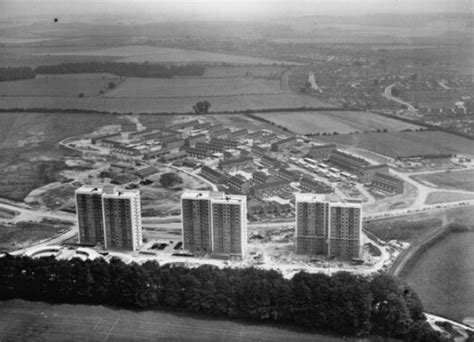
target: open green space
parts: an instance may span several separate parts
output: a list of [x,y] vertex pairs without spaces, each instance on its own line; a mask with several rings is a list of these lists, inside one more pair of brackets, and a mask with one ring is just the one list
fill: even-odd
[[[234,95],[195,97],[139,98],[132,98],[83,97],[85,98],[73,97],[68,98],[60,97],[42,97],[22,96],[21,98],[4,96],[0,98],[0,109],[11,109],[16,108],[33,110],[39,108],[64,110],[69,109],[102,111],[112,113],[193,113],[192,106],[203,99],[208,100],[211,104],[210,112],[229,112],[250,110],[255,111],[263,110],[307,107],[312,108],[331,107],[332,105],[313,97],[290,93],[274,94],[254,94]],[[184,83],[187,79],[182,79]]]
[[447,171],[443,172],[433,173],[422,175],[412,176],[412,178],[421,182],[426,181],[442,188],[470,191],[474,191],[474,170],[466,170],[464,171]]
[[441,226],[442,220],[438,218],[423,218],[425,219],[409,220],[394,219],[370,222],[365,224],[365,229],[376,235],[380,239],[385,241],[396,240],[406,241],[412,243],[428,232]]
[[263,113],[257,115],[282,126],[286,127],[295,133],[304,134],[326,133],[331,134],[335,132],[342,134],[357,132],[373,131],[386,129],[389,131],[399,131],[407,129],[416,129],[420,127],[394,119],[388,119],[379,115],[370,112],[334,111],[316,111],[314,112],[295,112],[273,113]]
[[17,98],[18,104],[21,109],[22,100],[18,98],[25,97],[42,97],[53,98],[60,97],[64,98],[73,97],[79,97],[79,94],[83,94],[84,97],[92,97],[100,95],[101,91],[103,92],[107,91],[109,80],[100,77],[94,78],[78,78],[71,77],[67,78],[46,78],[0,82],[0,97],[12,97]]
[[318,137],[318,139],[327,142],[333,142],[362,148],[394,158],[398,157],[431,154],[455,154],[459,153],[474,154],[474,141],[448,133],[439,131],[426,131],[410,132],[406,132],[397,132],[375,133],[337,135]]
[[474,192],[471,194],[453,192],[445,191],[440,191],[438,192],[433,192],[429,194],[427,198],[425,203],[428,204],[433,204],[450,202],[468,200],[473,200],[474,198]]
[[89,133],[104,125],[122,123],[118,116],[108,115],[60,113],[55,114],[35,113],[6,113],[0,115],[0,189],[1,197],[22,201],[31,190],[52,182],[62,180],[60,172],[68,168],[64,161],[64,153],[57,148],[58,142],[68,137]]
[[210,63],[251,64],[273,65],[274,64],[284,64],[286,62],[268,59],[209,52],[204,51],[169,48],[140,45],[128,46],[123,46],[101,49],[80,51],[62,52],[60,51],[48,54],[54,56],[109,56],[119,58],[119,62],[136,62],[141,63],[145,62],[156,63],[164,62],[179,63],[189,63],[193,62]]
[[8,209],[6,208],[0,207],[0,219],[11,219],[18,215],[19,213],[13,210]]
[[[142,311],[119,309],[100,305],[64,304],[51,304],[43,302],[32,302],[20,300],[3,301],[0,310],[0,340],[26,340],[59,342],[68,339],[76,341],[103,341],[108,339],[112,340],[135,341],[155,340],[160,341],[203,341],[216,342],[224,340],[229,342],[248,341],[290,341],[313,342],[333,342],[378,341],[374,339],[354,339],[314,333],[268,325],[252,324],[241,321],[232,321],[205,317],[184,313],[146,310]],[[39,316],[37,312],[42,312],[45,316]]]
[[28,246],[36,242],[56,236],[69,230],[71,226],[71,224],[67,222],[43,220],[42,222],[18,222],[14,224],[0,224],[0,252],[7,252],[22,248],[24,246]]

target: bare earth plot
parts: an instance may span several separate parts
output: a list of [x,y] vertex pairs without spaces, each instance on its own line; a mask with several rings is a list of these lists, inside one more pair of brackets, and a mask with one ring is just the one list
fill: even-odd
[[119,98],[170,98],[193,97],[208,97],[232,95],[263,94],[278,94],[283,93],[279,85],[279,80],[270,80],[246,78],[206,79],[193,78],[167,79],[137,78],[129,78],[118,86],[117,88],[107,93],[104,97]]
[[54,98],[53,101],[58,97],[77,97],[82,92],[86,97],[99,95],[101,90],[105,91],[107,88],[109,80],[103,79],[101,77],[93,78],[78,78],[66,77],[64,78],[45,78],[37,79],[0,82],[0,97],[14,97],[18,107],[22,107],[23,99],[18,100],[18,97],[43,97]]
[[195,62],[210,63],[252,64],[261,64],[265,65],[282,64],[295,64],[287,62],[261,58],[257,58],[216,53],[195,50],[191,50],[167,48],[147,46],[123,46],[119,47],[109,48],[104,49],[85,51],[62,52],[50,53],[50,55],[57,56],[66,56],[70,55],[79,56],[101,56],[122,57],[117,61],[126,62],[143,62],[147,61],[151,63],[169,62],[176,63],[191,63]]
[[296,133],[302,134],[313,133],[330,133],[337,132],[340,134],[345,134],[357,131],[360,132],[377,130],[378,129],[386,129],[390,131],[398,131],[406,129],[415,129],[419,127],[415,125],[397,120],[389,119],[373,113],[367,112],[355,112],[343,111],[339,112],[333,111],[326,112],[322,111],[314,112],[298,112],[270,113],[258,114],[259,116],[283,126]]
[[474,141],[451,134],[439,131],[420,131],[418,132],[399,132],[377,133],[336,135],[331,136],[319,137],[322,141],[339,143],[345,145],[350,145],[365,149],[394,158],[398,157],[428,154],[452,154],[461,153],[470,154],[474,153]]
[[[0,307],[0,340],[11,341],[21,340],[46,341],[192,341],[296,341],[331,342],[346,341],[353,342],[357,339],[335,337],[277,327],[234,321],[222,320],[194,315],[159,311],[137,311],[109,308],[97,305],[72,305],[64,304],[53,305],[41,302],[30,302],[19,300],[4,301]],[[370,339],[365,339],[361,341],[370,341]]]
[[422,182],[426,181],[442,188],[470,191],[474,191],[474,170],[465,170],[467,171],[444,172],[434,173],[423,175],[413,176],[414,179]]
[[55,97],[31,97],[0,97],[0,108],[29,108],[72,109],[92,110],[121,113],[193,113],[192,106],[199,101],[208,100],[211,104],[211,111],[216,112],[231,111],[260,110],[282,108],[315,107],[330,107],[331,105],[312,97],[288,93],[282,94],[248,95],[187,97],[171,98],[119,98],[93,97],[78,98],[71,97],[67,98]]

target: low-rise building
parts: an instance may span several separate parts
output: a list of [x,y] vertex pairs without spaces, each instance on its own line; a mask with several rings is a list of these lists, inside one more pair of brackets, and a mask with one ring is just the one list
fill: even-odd
[[224,129],[224,125],[221,123],[217,124],[211,126],[207,128],[208,132],[211,133],[215,131],[220,131]]
[[166,127],[167,129],[172,130],[178,130],[187,128],[191,128],[195,126],[200,124],[198,120],[197,119],[195,120],[184,122],[176,123],[172,125]]
[[226,139],[214,138],[209,142],[212,144],[221,145],[226,149],[233,149],[237,147],[239,143],[238,141]]
[[364,169],[362,171],[361,175],[360,175],[362,182],[366,183],[370,183],[376,173],[381,173],[388,174],[389,172],[389,168],[387,164],[378,164],[376,165],[372,165],[368,166]]
[[286,138],[273,143],[272,142],[271,149],[271,150],[276,152],[284,149],[293,145],[297,142],[297,140],[295,136],[291,136],[291,137]]
[[180,148],[180,147],[184,146],[185,142],[182,138],[183,137],[166,137],[161,140],[165,148],[172,149]]
[[210,136],[214,138],[223,138],[227,136],[227,135],[231,133],[231,130],[228,128],[224,128],[220,130],[214,130],[209,132]]
[[198,134],[200,135],[188,136],[185,140],[185,146],[190,147],[192,147],[196,145],[196,143],[201,142],[206,142],[207,140],[207,138],[205,134]]
[[328,159],[331,153],[336,150],[336,145],[334,144],[324,144],[326,145],[315,146],[311,147],[309,151],[307,156],[312,159],[324,159],[322,160]]
[[190,157],[194,157],[200,159],[204,159],[210,156],[212,152],[210,150],[198,148],[187,147],[184,149]]
[[186,158],[188,154],[186,154],[188,153],[184,150],[177,152],[163,155],[160,159],[161,162],[166,163],[170,163],[177,160],[181,160]]
[[256,198],[260,199],[268,197],[277,196],[281,193],[292,191],[292,189],[289,182],[285,181],[276,181],[274,182],[261,184],[253,186],[250,190],[250,194]]
[[258,172],[254,172],[252,176],[252,181],[257,185],[266,183],[267,181],[270,177],[270,175],[260,171],[256,171]]
[[328,185],[324,183],[307,176],[305,176],[301,178],[300,183],[300,187],[303,192],[314,193],[324,194],[333,192],[333,189]]
[[226,171],[230,171],[242,169],[249,166],[253,164],[253,158],[251,157],[245,157],[241,158],[233,159],[221,160],[219,163],[219,169]]
[[225,177],[224,173],[221,172],[217,170],[211,168],[207,166],[203,166],[200,172],[200,175],[204,178],[215,184],[221,183],[224,181]]
[[270,156],[264,155],[261,158],[261,164],[268,168],[277,168],[281,167],[282,163],[282,162],[277,159]]
[[294,182],[299,180],[299,175],[294,172],[289,170],[285,168],[280,168],[275,172],[271,173],[279,180],[284,180],[290,182]]
[[372,186],[377,189],[382,190],[386,192],[392,193],[399,194],[403,193],[404,189],[404,183],[402,179],[393,176],[389,174],[381,173],[375,173],[372,179]]
[[242,129],[235,131],[231,133],[227,136],[227,139],[231,139],[238,140],[242,139],[246,137],[248,133],[248,130],[246,129]]
[[170,149],[166,148],[160,148],[162,149],[151,150],[147,152],[144,153],[143,158],[144,160],[148,160],[158,158],[160,158],[165,155],[170,153]]
[[150,166],[137,170],[135,173],[135,175],[141,178],[149,177],[150,176],[155,174],[159,172],[160,171],[156,168],[152,166]]
[[207,130],[212,126],[211,123],[207,122],[205,122],[203,123],[197,124],[193,126],[193,129],[196,130]]
[[248,194],[251,187],[251,184],[241,176],[230,176],[227,180],[226,184],[231,192],[233,193],[242,194]]
[[268,150],[264,148],[257,145],[253,145],[251,150],[255,155],[259,157],[263,157],[268,151]]
[[363,171],[366,168],[371,164],[366,160],[338,150],[335,150],[330,154],[329,161],[335,165],[343,169],[360,175]]
[[112,133],[114,134],[110,134],[99,136],[92,138],[91,137],[91,142],[94,146],[95,145],[102,142],[104,140],[109,140],[114,141],[111,139],[115,138],[119,138],[121,137],[121,133]]
[[223,152],[225,149],[225,147],[224,146],[215,144],[202,142],[198,142],[197,144],[196,142],[196,148],[198,149],[211,151],[213,153],[219,152]]

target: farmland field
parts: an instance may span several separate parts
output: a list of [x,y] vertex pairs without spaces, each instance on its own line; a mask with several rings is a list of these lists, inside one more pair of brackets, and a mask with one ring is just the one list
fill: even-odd
[[459,171],[441,172],[422,175],[413,176],[414,180],[426,181],[442,188],[458,189],[459,190],[474,191],[474,170],[467,170],[463,171]]
[[169,98],[192,97],[207,97],[233,95],[264,94],[278,94],[283,93],[279,85],[279,80],[269,80],[245,78],[209,79],[190,78],[184,79],[160,79],[128,78],[115,89],[107,93],[104,97],[119,98]]
[[211,104],[210,112],[260,110],[276,108],[319,107],[330,107],[331,105],[315,98],[289,93],[282,94],[250,95],[222,96],[212,97],[207,96],[201,97],[159,98],[117,98],[95,97],[76,98],[46,97],[22,97],[20,101],[17,97],[0,97],[0,108],[8,109],[17,108],[33,109],[34,108],[72,109],[94,110],[121,113],[193,113],[192,107],[197,101],[208,100]]
[[264,65],[283,64],[295,64],[276,60],[248,57],[201,51],[147,46],[138,46],[125,46],[94,50],[66,52],[61,52],[49,53],[53,56],[66,56],[70,55],[77,56],[108,56],[120,58],[118,61],[125,62],[136,62],[141,63],[147,61],[151,63],[169,62],[176,63],[190,63],[194,62],[211,63],[249,64],[260,64]]
[[357,132],[371,131],[379,129],[386,129],[390,131],[398,131],[406,129],[415,129],[419,126],[383,117],[373,113],[367,112],[331,111],[327,112],[321,111],[315,112],[299,112],[269,113],[259,114],[257,115],[285,127],[296,133],[302,134],[313,133],[331,133],[336,132],[343,134],[359,131]]
[[213,66],[211,67],[207,67],[203,77],[214,78],[245,77],[243,76],[260,77],[264,77],[279,78],[280,74],[286,69],[286,67],[278,66]]
[[333,142],[362,148],[394,158],[404,156],[408,156],[428,154],[450,154],[463,153],[470,154],[474,153],[474,141],[451,134],[439,131],[423,131],[419,132],[394,132],[382,133],[350,134],[319,137],[320,140],[327,142]]
[[19,105],[23,100],[18,101],[18,97],[47,97],[51,98],[62,97],[78,97],[79,93],[83,93],[87,97],[99,95],[101,90],[106,91],[109,81],[101,78],[75,78],[69,77],[67,78],[47,78],[1,82],[0,83],[0,97],[16,97],[16,101]]

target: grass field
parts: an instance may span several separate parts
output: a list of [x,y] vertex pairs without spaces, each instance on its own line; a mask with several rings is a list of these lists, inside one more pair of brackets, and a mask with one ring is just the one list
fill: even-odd
[[380,239],[385,241],[396,240],[411,242],[416,241],[421,236],[437,227],[441,226],[442,220],[438,218],[423,218],[425,219],[409,220],[394,219],[367,223],[365,227],[367,230],[374,234]]
[[191,63],[195,62],[208,63],[250,64],[260,64],[265,65],[282,64],[289,64],[282,61],[260,58],[256,58],[244,56],[240,56],[209,52],[194,50],[188,50],[137,45],[135,46],[125,46],[94,50],[63,52],[49,53],[53,56],[101,56],[120,57],[119,61],[128,62],[143,62],[147,61],[151,63],[169,62],[172,63]]
[[20,213],[9,209],[3,208],[0,207],[0,219],[6,219],[8,220],[13,218],[19,214]]
[[0,82],[0,97],[16,97],[19,104],[23,101],[17,97],[46,97],[50,98],[63,97],[78,97],[79,93],[83,93],[85,97],[98,96],[101,90],[106,92],[109,80],[98,77],[96,78],[78,78],[69,77],[65,78],[43,78],[37,79]]
[[70,225],[63,222],[49,222],[45,221],[40,223],[36,222],[18,222],[15,224],[0,224],[0,252],[6,252],[11,251],[31,245],[31,244],[60,234],[67,231],[70,227]]
[[426,154],[454,154],[459,153],[474,154],[474,141],[451,134],[439,131],[423,131],[421,132],[398,132],[378,133],[338,135],[334,136],[320,137],[321,140],[328,142],[334,142],[346,145],[355,146],[388,156],[392,157],[396,157]]
[[63,139],[68,137],[91,132],[104,125],[123,122],[116,115],[76,114],[67,114],[63,113],[53,114],[31,113],[1,113],[0,118],[0,196],[15,200],[22,200],[34,189],[44,185],[61,179],[60,172],[68,168],[63,159],[63,154],[57,148],[57,143]]
[[470,195],[471,194],[467,194],[452,192],[445,192],[441,191],[439,192],[434,192],[429,194],[427,198],[425,203],[428,204],[433,204],[451,202],[455,201],[470,200],[474,199],[474,192]]
[[474,191],[474,170],[466,170],[464,171],[459,171],[443,172],[427,174],[425,175],[413,176],[414,180],[426,181],[442,188],[454,189],[459,190]]
[[240,78],[207,79],[191,78],[172,79],[128,78],[113,90],[108,92],[104,97],[121,98],[158,98],[203,97],[210,97],[232,95],[263,94],[279,94],[284,92],[280,88],[280,84],[279,80],[270,80],[246,78]]
[[401,98],[411,103],[418,103],[419,107],[434,108],[438,108],[447,107],[452,108],[456,102],[458,102],[461,96],[464,96],[461,92],[449,90],[437,89],[439,90],[421,90],[415,91],[411,90],[406,92],[402,92],[400,95]]
[[243,341],[257,342],[270,341],[280,342],[285,341],[339,342],[344,341],[352,342],[359,341],[364,342],[377,341],[377,339],[365,338],[345,338],[315,333],[310,331],[294,330],[287,327],[263,325],[239,321],[233,321],[189,314],[160,311],[149,311],[127,310],[116,308],[110,308],[98,305],[87,305],[51,304],[40,302],[31,302],[20,300],[3,301],[0,310],[0,340],[5,341],[158,341],[207,341],[211,342],[224,341],[232,342]]
[[193,113],[192,106],[199,101],[208,100],[211,104],[211,112],[257,110],[284,108],[313,107],[331,107],[331,105],[317,99],[311,97],[288,93],[282,94],[252,95],[220,96],[214,97],[207,96],[203,97],[157,98],[108,98],[104,97],[74,98],[46,97],[23,97],[20,99],[16,97],[0,97],[0,108],[12,109],[13,108],[24,108],[29,109],[40,108],[92,110],[121,113]]
[[418,126],[392,119],[388,119],[373,113],[367,112],[331,111],[327,112],[321,111],[315,112],[294,112],[258,114],[258,115],[285,127],[292,131],[300,134],[315,133],[330,133],[337,132],[340,134],[345,134],[356,131],[360,132],[377,130],[378,129],[386,129],[390,131],[398,131],[406,129],[416,129]]

